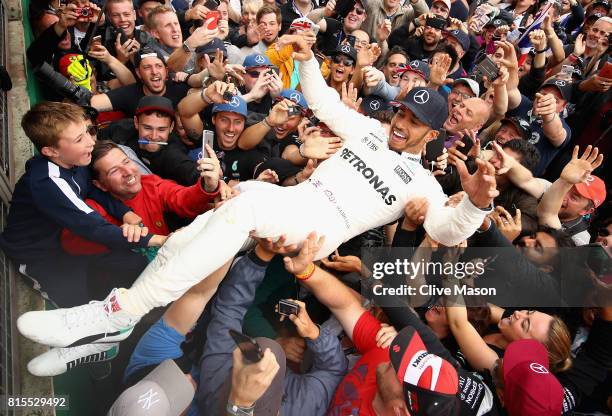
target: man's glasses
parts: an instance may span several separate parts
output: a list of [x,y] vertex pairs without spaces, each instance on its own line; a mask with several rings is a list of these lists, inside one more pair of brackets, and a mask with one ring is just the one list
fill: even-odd
[[363,9],[359,7],[355,6],[353,10],[355,13],[356,14],[360,16],[365,14],[365,9]]
[[451,90],[450,94],[453,94],[460,97],[461,99],[466,100],[473,97],[472,96],[466,93],[462,93],[455,90]]
[[258,78],[263,71],[246,71],[246,73],[250,76],[254,78]]
[[86,131],[90,136],[97,136],[97,134],[99,130],[97,126],[92,124],[92,125],[87,126]]
[[354,64],[354,60],[350,58],[342,56],[343,55],[335,55],[332,60],[334,64],[342,64],[345,66],[353,66]]

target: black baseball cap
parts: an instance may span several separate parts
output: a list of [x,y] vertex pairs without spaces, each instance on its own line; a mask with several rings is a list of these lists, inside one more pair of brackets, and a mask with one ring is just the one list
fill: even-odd
[[461,30],[454,29],[456,30],[446,31],[444,33],[446,37],[452,37],[457,40],[457,41],[461,46],[464,51],[468,51],[468,50],[470,46],[470,39],[468,35],[464,32]]
[[407,326],[400,331],[391,343],[389,350],[389,355],[391,363],[403,388],[404,396],[406,403],[411,415],[416,416],[442,416],[459,414],[460,402],[457,397],[459,382],[457,370],[449,362],[438,356],[429,352],[415,328],[411,326]]
[[429,126],[432,130],[440,130],[448,116],[447,103],[445,99],[435,90],[429,88],[417,87],[411,90],[403,100],[393,101],[390,104],[396,107],[406,107],[422,122]]
[[172,117],[174,117],[175,113],[173,106],[172,101],[166,97],[150,95],[151,96],[145,96],[140,99],[136,110],[134,115],[138,115],[144,112],[151,111],[158,111],[163,112],[167,114]]
[[148,47],[144,47],[137,52],[134,58],[134,67],[138,68],[142,60],[146,58],[152,57],[156,57],[162,61],[166,66],[166,62],[164,56],[159,52],[152,48]]
[[609,12],[611,7],[610,2],[607,0],[596,0],[591,6],[591,8],[594,8],[598,6],[602,6],[606,8],[607,12]]
[[391,110],[392,108],[390,104],[387,100],[382,97],[375,95],[369,95],[364,97],[361,104],[361,109],[366,115],[371,116],[379,112]]
[[525,119],[517,117],[507,117],[501,120],[501,124],[508,123],[513,125],[517,130],[521,136],[523,140],[531,140],[532,136],[532,131],[530,123]]
[[347,43],[343,43],[345,44],[338,45],[335,51],[332,52],[332,56],[339,55],[337,54],[342,54],[347,56],[351,58],[355,63],[356,65],[357,59],[357,50],[349,44]]
[[396,73],[403,75],[406,72],[413,72],[421,76],[425,81],[429,81],[430,72],[430,68],[428,62],[420,60],[414,60],[404,65],[400,64],[396,69]]
[[560,92],[564,100],[569,101],[571,100],[573,88],[572,83],[562,79],[556,78],[551,78],[542,84],[541,89],[546,86],[553,86],[557,88]]
[[227,49],[224,43],[221,39],[217,38],[213,38],[211,41],[203,45],[199,46],[194,50],[198,55],[203,54],[214,55],[217,50],[221,50],[226,59],[228,54]]

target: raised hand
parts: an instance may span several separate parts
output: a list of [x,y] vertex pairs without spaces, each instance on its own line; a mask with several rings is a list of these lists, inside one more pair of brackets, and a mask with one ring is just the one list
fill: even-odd
[[217,80],[223,80],[226,72],[225,69],[225,63],[222,50],[216,49],[215,54],[214,61],[211,63],[210,57],[206,53],[204,56],[206,64],[206,68],[207,68],[211,77]]
[[545,31],[537,29],[529,33],[529,38],[536,51],[540,51],[546,49],[547,47],[547,41]]
[[584,54],[585,50],[585,37],[583,33],[582,33],[577,36],[574,46],[573,53],[573,54],[579,57]]
[[358,98],[358,93],[359,93],[358,89],[354,87],[353,83],[349,83],[347,90],[346,82],[343,82],[341,89],[341,99],[344,104],[348,107],[358,112],[363,98]]
[[496,41],[495,44],[496,47],[501,48],[504,54],[504,58],[499,62],[505,66],[509,69],[514,68],[518,68],[518,60],[515,49],[513,44],[507,41]]
[[324,160],[331,156],[342,147],[342,140],[338,137],[323,137],[319,128],[315,127],[310,127],[304,130],[304,135],[300,136],[303,142],[301,151],[304,156],[310,159]]
[[570,161],[564,168],[561,173],[560,178],[566,182],[571,184],[586,183],[592,171],[598,168],[603,163],[603,154],[599,154],[598,148],[589,145],[581,156],[578,158],[579,151],[579,147],[575,146],[573,150],[572,157]]
[[244,407],[251,407],[266,391],[274,379],[280,367],[275,356],[269,348],[266,348],[263,354],[263,358],[258,363],[245,363],[242,353],[239,348],[236,348],[233,353],[232,384],[230,396],[228,401],[232,404]]
[[203,92],[204,96],[214,103],[219,104],[225,103],[227,101],[223,98],[223,94],[227,91],[235,95],[236,90],[234,85],[230,83],[226,83],[221,81],[215,81],[206,88]]
[[511,242],[519,236],[522,230],[521,212],[520,209],[516,209],[516,213],[513,218],[506,209],[501,206],[497,206],[495,210],[491,215],[491,219],[495,222],[497,227],[502,234]]
[[437,53],[434,57],[430,65],[430,81],[433,85],[438,86],[444,85],[447,76],[449,71],[450,67],[452,61],[450,55],[443,53]]
[[121,44],[120,37],[122,35],[118,34],[115,41],[115,49],[117,53],[117,59],[121,62],[125,64],[132,56],[140,50],[140,44],[134,39],[128,39],[125,43]]
[[387,40],[391,32],[392,25],[390,19],[384,19],[378,26],[376,32],[376,40],[381,43]]
[[491,164],[480,159],[476,159],[477,169],[475,173],[470,175],[463,161],[457,161],[455,165],[460,176],[462,188],[468,195],[473,205],[479,208],[483,209],[491,206],[493,199],[499,195],[499,191],[496,189],[495,170]]
[[255,180],[264,182],[273,183],[273,184],[278,183],[279,179],[277,174],[274,170],[270,169],[266,169],[258,175],[258,176]]
[[557,113],[556,108],[556,97],[552,94],[546,94],[536,93],[536,98],[534,104],[534,109],[533,114],[540,116],[545,116]]
[[298,300],[290,299],[289,300],[295,303],[299,306],[299,310],[297,315],[292,314],[288,317],[295,325],[298,333],[301,337],[310,339],[315,340],[319,335],[320,331],[317,325],[313,323],[313,322],[307,312],[305,303]]
[[204,146],[209,157],[198,160],[198,166],[197,168],[200,172],[200,176],[203,182],[203,187],[206,192],[211,193],[217,190],[222,173],[219,161],[213,149],[207,144]]
[[311,263],[312,263],[316,254],[323,245],[326,237],[322,236],[318,239],[316,232],[311,232],[303,243],[298,255],[292,258],[290,257],[284,257],[283,261],[286,269],[289,273],[296,274],[303,274]]
[[269,115],[267,116],[267,120],[268,124],[272,127],[276,127],[281,125],[285,123],[289,118],[288,111],[289,113],[289,108],[296,104],[292,101],[287,99],[283,99],[283,100],[274,105],[270,111]]

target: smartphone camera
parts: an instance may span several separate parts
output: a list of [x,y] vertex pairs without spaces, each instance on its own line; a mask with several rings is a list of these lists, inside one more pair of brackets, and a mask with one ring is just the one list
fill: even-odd
[[288,316],[293,315],[297,316],[299,312],[299,305],[296,303],[289,300],[283,299],[278,302],[277,308],[277,312],[281,315],[284,316]]

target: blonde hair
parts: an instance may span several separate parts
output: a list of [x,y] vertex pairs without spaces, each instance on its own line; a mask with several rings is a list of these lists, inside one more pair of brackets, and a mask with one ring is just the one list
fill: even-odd
[[40,153],[43,147],[54,146],[58,143],[60,134],[69,124],[76,123],[80,123],[86,121],[86,115],[82,107],[72,103],[52,102],[41,102],[32,107],[22,118],[21,125],[25,133],[35,146]]
[[557,316],[553,316],[546,339],[544,343],[548,352],[550,370],[553,372],[560,372],[568,370],[572,366],[571,351],[571,339],[569,330],[563,320]]
[[244,0],[242,4],[242,9],[243,11],[248,8],[251,8],[256,14],[262,6],[263,8],[263,0]]
[[149,13],[147,17],[146,26],[150,29],[155,29],[156,27],[156,17],[159,15],[167,13],[175,13],[170,7],[163,5],[159,5],[161,6],[156,7],[152,10]]

